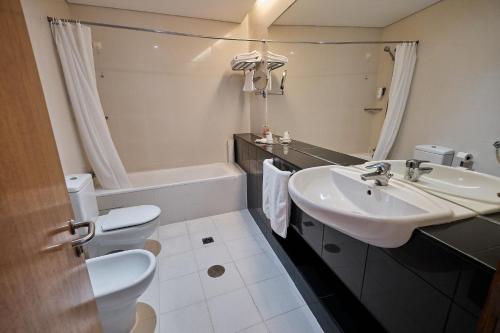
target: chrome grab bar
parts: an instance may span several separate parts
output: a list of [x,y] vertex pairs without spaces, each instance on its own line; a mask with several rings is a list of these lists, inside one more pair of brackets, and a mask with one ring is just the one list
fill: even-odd
[[71,245],[75,248],[77,256],[80,256],[83,251],[82,245],[90,241],[95,235],[95,225],[93,221],[84,221],[75,223],[74,220],[70,220],[69,225],[70,233],[74,235],[77,229],[87,227],[88,231],[87,234],[79,238],[71,240]]

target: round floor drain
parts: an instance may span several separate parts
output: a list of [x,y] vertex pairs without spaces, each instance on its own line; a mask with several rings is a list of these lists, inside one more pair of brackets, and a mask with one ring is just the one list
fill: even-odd
[[223,275],[225,271],[225,269],[223,266],[219,265],[215,265],[210,267],[209,267],[207,272],[210,277],[215,278],[219,277]]

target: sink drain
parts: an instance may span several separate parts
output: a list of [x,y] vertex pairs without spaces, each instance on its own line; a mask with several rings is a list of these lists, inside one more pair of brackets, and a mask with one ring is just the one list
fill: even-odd
[[210,277],[215,278],[219,277],[223,275],[225,271],[225,269],[223,266],[219,265],[214,265],[210,267],[209,267],[207,271],[207,273]]

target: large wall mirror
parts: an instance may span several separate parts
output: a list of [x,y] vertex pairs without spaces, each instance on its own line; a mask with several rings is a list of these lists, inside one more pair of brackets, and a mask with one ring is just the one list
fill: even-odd
[[[393,1],[366,1],[296,0],[268,29],[268,39],[273,40],[287,40],[348,42],[344,44],[302,44],[269,43],[268,50],[288,57],[288,64],[272,73],[272,86],[279,87],[283,70],[288,70],[284,96],[268,96],[268,121],[273,133],[280,134],[288,130],[294,139],[371,160],[375,149],[393,139],[384,158],[397,159],[412,159],[416,145],[436,145],[450,148],[456,153],[469,153],[473,156],[472,169],[500,177],[500,151],[493,144],[500,139],[500,98],[497,90],[500,85],[500,45],[473,27],[490,15],[486,5],[477,6],[477,10],[464,16],[459,6],[450,1],[422,0],[408,1],[395,6]],[[416,47],[416,59],[411,79],[399,81],[396,86],[391,83],[397,65],[406,51],[399,51],[401,41],[420,41]],[[388,112],[391,104],[389,96],[406,83],[409,87],[402,113],[395,116]],[[401,118],[400,126],[390,127],[385,135],[390,139],[380,142],[384,122],[397,122],[397,117]],[[396,93],[392,99],[394,105],[402,97]]]

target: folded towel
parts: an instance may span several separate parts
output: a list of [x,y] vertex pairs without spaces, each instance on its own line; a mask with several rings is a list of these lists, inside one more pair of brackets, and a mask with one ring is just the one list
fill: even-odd
[[250,92],[255,91],[255,88],[253,80],[255,71],[253,70],[247,70],[249,71],[245,71],[245,80],[243,90],[245,92]]
[[273,159],[266,159],[263,163],[263,209],[265,216],[271,220],[271,228],[279,235],[284,238],[286,238],[290,217],[291,200],[288,191],[288,183],[291,172],[280,170],[273,165]]
[[288,63],[288,58],[285,56],[273,53],[269,51],[268,50],[264,56],[264,60],[270,62],[279,62]]
[[237,55],[232,59],[236,61],[254,60],[259,61],[262,59],[261,54],[257,51],[254,50],[254,51],[248,53],[244,53]]

